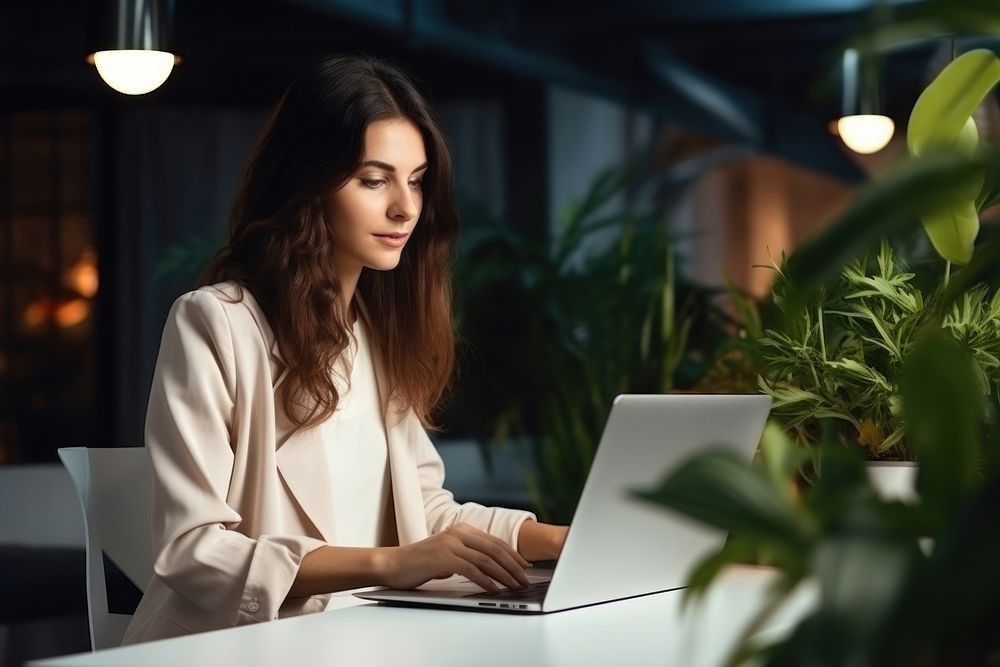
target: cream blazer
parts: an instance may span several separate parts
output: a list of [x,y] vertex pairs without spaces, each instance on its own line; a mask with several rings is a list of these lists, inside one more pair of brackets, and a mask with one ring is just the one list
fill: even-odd
[[[275,395],[287,372],[273,332],[249,289],[241,302],[233,303],[240,292],[232,282],[203,287],[180,296],[173,304],[164,327],[146,415],[145,442],[153,466],[153,534],[154,572],[122,641],[129,644],[324,610],[330,594],[286,599],[303,557],[314,549],[337,542],[325,450],[320,428],[295,431]],[[445,477],[441,459],[413,411],[393,405],[384,409],[392,496],[399,545],[413,543],[463,521],[503,539],[516,548],[520,524],[534,514],[470,503],[458,504],[442,486]],[[387,407],[386,380],[377,349],[372,352],[382,405]],[[359,315],[371,321],[362,303]]]

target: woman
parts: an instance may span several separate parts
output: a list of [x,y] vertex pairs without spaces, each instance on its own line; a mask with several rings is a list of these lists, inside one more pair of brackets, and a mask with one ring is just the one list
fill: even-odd
[[443,465],[425,430],[452,374],[454,357],[449,272],[458,229],[449,152],[434,116],[411,82],[397,68],[369,57],[335,57],[301,71],[272,112],[251,159],[232,213],[230,241],[210,262],[199,289],[178,298],[167,316],[146,418],[146,443],[154,469],[154,574],[125,634],[125,644],[261,621],[330,608],[334,593],[375,585],[407,588],[460,573],[488,590],[525,585],[529,561],[557,557],[567,528],[538,523],[532,513],[455,502],[445,489]]

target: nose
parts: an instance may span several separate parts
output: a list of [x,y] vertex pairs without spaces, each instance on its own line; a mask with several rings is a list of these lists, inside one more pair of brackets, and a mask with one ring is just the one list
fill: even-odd
[[389,216],[395,220],[403,222],[409,221],[418,215],[420,210],[419,193],[413,191],[407,186],[402,192],[393,199],[389,211]]

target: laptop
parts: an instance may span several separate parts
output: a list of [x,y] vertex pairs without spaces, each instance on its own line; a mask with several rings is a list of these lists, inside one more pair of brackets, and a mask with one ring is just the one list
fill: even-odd
[[693,455],[709,448],[725,448],[750,461],[755,451],[771,406],[771,398],[763,395],[682,395],[621,395],[615,398],[558,561],[553,568],[532,567],[526,571],[532,584],[522,589],[489,593],[463,576],[433,580],[413,590],[378,589],[354,593],[357,597],[389,604],[445,607],[518,613],[547,613],[682,588],[693,566],[724,543],[725,533],[694,522],[663,508],[629,497],[629,489],[655,487],[668,471]]

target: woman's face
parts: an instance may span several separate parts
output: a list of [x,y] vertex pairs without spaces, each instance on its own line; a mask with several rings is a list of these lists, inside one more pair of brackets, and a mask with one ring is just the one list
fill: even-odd
[[376,270],[391,270],[397,266],[403,249],[419,218],[422,207],[422,181],[427,165],[423,138],[417,126],[407,119],[389,119],[372,122],[366,129],[364,154],[360,165],[343,186],[330,194],[326,202],[325,219],[332,227],[334,242],[333,258],[335,271],[342,280],[359,274],[364,267]]

